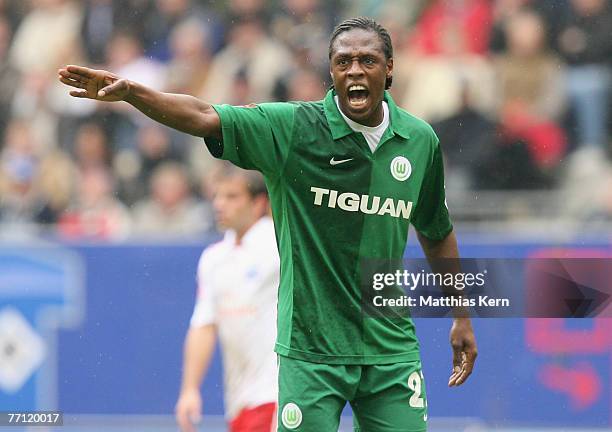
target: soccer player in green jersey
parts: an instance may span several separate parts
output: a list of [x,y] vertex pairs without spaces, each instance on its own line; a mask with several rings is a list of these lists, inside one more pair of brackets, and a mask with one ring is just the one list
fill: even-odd
[[[417,339],[410,317],[369,317],[362,312],[360,280],[363,260],[402,259],[411,222],[428,259],[458,257],[457,245],[445,202],[442,156],[437,137],[429,125],[396,106],[386,89],[391,86],[393,67],[392,42],[386,30],[370,18],[354,18],[339,24],[331,36],[329,53],[333,87],[322,102],[263,103],[244,107],[211,105],[191,96],[162,93],[104,71],[69,65],[59,71],[61,82],[73,87],[72,96],[107,101],[126,101],[153,119],[184,132],[205,138],[210,152],[241,167],[262,171],[268,186],[281,261],[281,277],[278,302],[279,408],[279,431],[329,432],[338,430],[340,413],[348,400],[354,410],[355,430],[369,432],[426,431],[427,407]],[[472,372],[477,350],[470,319],[457,314],[449,334],[454,357],[449,386],[461,385]]]

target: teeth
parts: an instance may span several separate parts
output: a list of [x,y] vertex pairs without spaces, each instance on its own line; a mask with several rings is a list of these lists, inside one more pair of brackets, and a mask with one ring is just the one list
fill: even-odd
[[353,91],[366,90],[366,88],[364,86],[360,85],[353,85],[349,87],[349,91]]

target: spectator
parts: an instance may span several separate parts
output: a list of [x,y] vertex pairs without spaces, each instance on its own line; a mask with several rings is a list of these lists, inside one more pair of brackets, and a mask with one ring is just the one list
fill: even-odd
[[106,48],[112,36],[116,31],[119,15],[125,12],[117,0],[88,0],[84,2],[83,17],[81,27],[81,43],[87,58],[92,64],[97,64],[101,65],[106,63]]
[[31,128],[25,121],[14,120],[8,125],[4,149],[0,156],[0,221],[4,232],[19,231],[35,232],[33,224],[44,224],[56,222],[59,214],[63,211],[67,204],[71,191],[73,169],[69,159],[59,152],[55,151],[42,158],[38,156]]
[[426,55],[437,55],[456,50],[450,46],[458,45],[461,52],[477,55],[487,55],[489,39],[492,22],[492,9],[490,0],[433,0],[424,12],[416,26],[413,43],[416,50],[420,53]]
[[270,99],[275,83],[288,72],[291,62],[291,55],[283,45],[266,35],[261,18],[255,17],[247,17],[235,22],[231,30],[229,43],[215,58],[211,66],[210,75],[203,93],[204,98],[213,102],[236,103],[227,96],[234,93],[232,86],[247,83],[249,88],[248,93],[243,97],[249,102],[256,102]]
[[13,97],[15,93],[15,82],[18,81],[18,72],[10,63],[8,57],[8,50],[11,38],[11,29],[8,21],[0,15],[0,136],[4,136],[6,125],[8,124]]
[[196,19],[189,19],[176,26],[170,36],[170,49],[171,57],[168,67],[166,89],[170,92],[177,92],[194,95],[202,93],[208,75],[211,58],[209,34]]
[[190,0],[155,0],[153,9],[144,19],[143,39],[146,53],[159,61],[166,62],[171,58],[171,35],[179,25],[188,20],[196,21],[201,28],[210,33],[211,37],[209,41],[213,51],[217,51],[223,39],[223,29],[220,20],[212,10],[200,5],[205,2]]
[[290,74],[287,84],[286,93],[282,99],[293,101],[300,100],[309,101],[314,101],[324,99],[326,89],[324,85],[324,82],[318,72],[312,69],[300,69]]
[[0,220],[6,227],[7,223],[13,229],[16,224],[25,226],[35,223],[42,206],[39,200],[34,187],[34,178],[36,173],[37,159],[35,155],[29,128],[25,122],[14,121],[8,126],[5,146],[2,152],[0,162]]
[[20,24],[23,18],[27,12],[31,2],[27,2],[15,0],[0,0],[0,16],[7,20],[11,29],[16,29]]
[[58,223],[58,231],[61,236],[73,239],[85,238],[99,240],[117,240],[125,238],[129,234],[131,223],[130,216],[126,207],[113,196],[114,188],[114,182],[108,170],[100,167],[81,172],[78,181],[78,194],[74,205],[63,214]]
[[[397,63],[411,64],[410,66],[396,73],[398,80],[405,80],[405,94],[400,97],[401,103],[414,114],[427,120],[435,121],[452,116],[461,109],[463,92],[467,89],[473,107],[481,112],[490,112],[494,109],[495,87],[495,75],[491,62],[485,57],[467,52],[462,45],[448,45],[451,50],[441,55],[424,56],[412,54],[412,58],[405,59]],[[402,71],[406,76],[399,75]]]
[[15,228],[30,231],[34,228],[33,226],[37,221],[37,216],[41,210],[41,206],[37,198],[33,184],[36,166],[35,160],[27,155],[9,154],[3,156],[0,168],[0,220],[3,225],[3,232],[9,232],[15,230]]
[[25,17],[16,31],[11,49],[11,62],[22,73],[29,73],[34,71],[48,73],[55,72],[56,68],[73,58],[74,54],[78,47],[77,43],[79,32],[79,27],[82,13],[77,2],[70,0],[38,0],[33,3],[33,7]]
[[253,16],[265,16],[266,12],[265,8],[266,4],[265,0],[230,0],[227,2],[229,15],[234,18],[241,18]]
[[57,143],[56,138],[57,134],[58,118],[51,106],[52,102],[48,89],[51,83],[51,77],[48,73],[34,70],[22,75],[14,95],[11,110],[14,117],[27,120],[32,127],[31,132],[34,136],[37,147],[36,152],[43,153],[57,147]]
[[77,131],[75,145],[74,154],[77,166],[82,171],[86,171],[90,169],[101,168],[110,168],[110,162],[111,152],[105,130],[98,124],[94,122],[88,122],[81,125]]
[[552,0],[494,0],[493,11],[493,28],[492,26],[489,48],[492,54],[502,54],[507,50],[506,29],[507,21],[522,10],[528,8],[537,12],[542,18],[546,25],[547,31],[545,36],[549,46],[554,46],[554,36],[558,31],[558,17],[567,13],[567,5],[566,1]]
[[495,121],[491,120],[474,108],[469,93],[468,86],[464,85],[462,95],[462,105],[460,110],[455,114],[431,125],[438,135],[445,158],[445,167],[446,187],[458,193],[464,192],[476,188],[480,170],[487,169],[483,162],[483,156],[491,152],[492,148],[497,149],[499,144],[498,127]]
[[462,107],[462,94],[466,87],[473,107],[482,112],[490,112],[494,105],[494,74],[492,66],[484,55],[488,37],[490,6],[487,1],[477,0],[460,1],[456,0],[444,1],[434,0],[426,10],[417,24],[410,46],[410,50],[401,54],[410,57],[397,62],[411,65],[394,73],[405,88],[405,95],[400,95],[400,105],[404,106],[412,113],[429,121],[438,121],[456,114]]
[[558,123],[565,108],[564,99],[563,70],[559,59],[546,48],[546,34],[544,24],[540,16],[533,11],[524,9],[516,13],[506,21],[506,39],[508,43],[508,51],[496,58],[497,85],[499,102],[498,115],[507,140],[524,142],[534,164],[545,172],[557,166],[566,152],[566,138]]
[[333,26],[325,7],[320,0],[282,0],[282,12],[275,16],[271,26],[274,37],[290,48],[296,62],[302,67],[307,67],[312,69],[323,70],[327,69],[327,48],[328,42],[325,36],[330,32]]
[[607,120],[610,89],[612,82],[611,70],[612,54],[612,38],[609,33],[612,26],[612,9],[608,0],[571,0],[571,12],[564,21],[557,38],[557,48],[560,54],[568,65],[566,84],[573,114],[575,115],[577,126],[577,144],[583,149],[589,147],[596,149],[591,159],[600,159],[608,140]]
[[131,150],[121,150],[115,162],[115,167],[120,180],[120,193],[123,199],[130,204],[146,198],[151,177],[155,170],[160,166],[169,161],[179,162],[181,158],[178,152],[173,148],[170,138],[170,130],[153,123],[147,123],[138,130],[137,137],[137,151]]
[[209,205],[199,203],[191,196],[189,181],[184,167],[177,163],[167,162],[155,169],[150,181],[151,197],[137,204],[134,210],[136,234],[162,238],[170,236],[187,236],[206,232],[212,228],[213,220]]
[[53,150],[42,159],[39,163],[35,182],[36,188],[44,205],[41,212],[37,216],[37,223],[48,225],[49,229],[52,225],[56,224],[69,205],[74,192],[76,188],[77,170],[73,162],[67,154],[59,150]]
[[563,70],[561,62],[547,47],[545,24],[540,16],[532,10],[523,9],[515,14],[505,22],[504,32],[508,45],[508,51],[496,57],[495,65],[496,69],[499,94],[498,98],[502,112],[504,106],[515,103],[520,104],[529,116],[541,119],[558,121],[565,110],[565,90],[563,86]]
[[162,86],[165,76],[164,68],[161,64],[146,57],[139,37],[131,31],[125,29],[116,32],[111,39],[107,47],[107,56],[109,67],[114,68],[128,78],[137,76],[139,80],[143,80],[151,85]]

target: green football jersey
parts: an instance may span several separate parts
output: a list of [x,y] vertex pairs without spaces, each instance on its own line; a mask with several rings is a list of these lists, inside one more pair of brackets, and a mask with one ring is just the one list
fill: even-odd
[[278,330],[276,348],[278,354],[306,361],[334,364],[380,364],[411,361],[419,358],[419,348],[412,320],[408,317],[368,317],[362,312],[360,278],[361,260],[402,259],[411,222],[420,233],[431,239],[443,239],[452,229],[445,201],[442,158],[437,137],[429,125],[397,107],[389,94],[384,92],[389,107],[390,123],[375,151],[371,151],[363,135],[352,130],[338,111],[332,89],[322,102],[263,103],[250,107],[214,105],[221,119],[223,142],[207,138],[207,144],[213,155],[230,161],[242,168],[262,171],[268,186],[281,262],[281,278],[278,297]]

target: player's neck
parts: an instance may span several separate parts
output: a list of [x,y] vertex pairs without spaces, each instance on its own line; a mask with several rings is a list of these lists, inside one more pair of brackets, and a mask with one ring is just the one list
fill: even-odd
[[376,127],[381,125],[384,119],[384,113],[382,101],[378,104],[378,106],[372,116],[367,119],[364,120],[362,124],[363,126],[372,127]]
[[259,220],[260,219],[255,219],[249,223],[239,229],[235,229],[236,236],[235,239],[235,244],[237,245],[241,245],[244,237],[248,232]]

